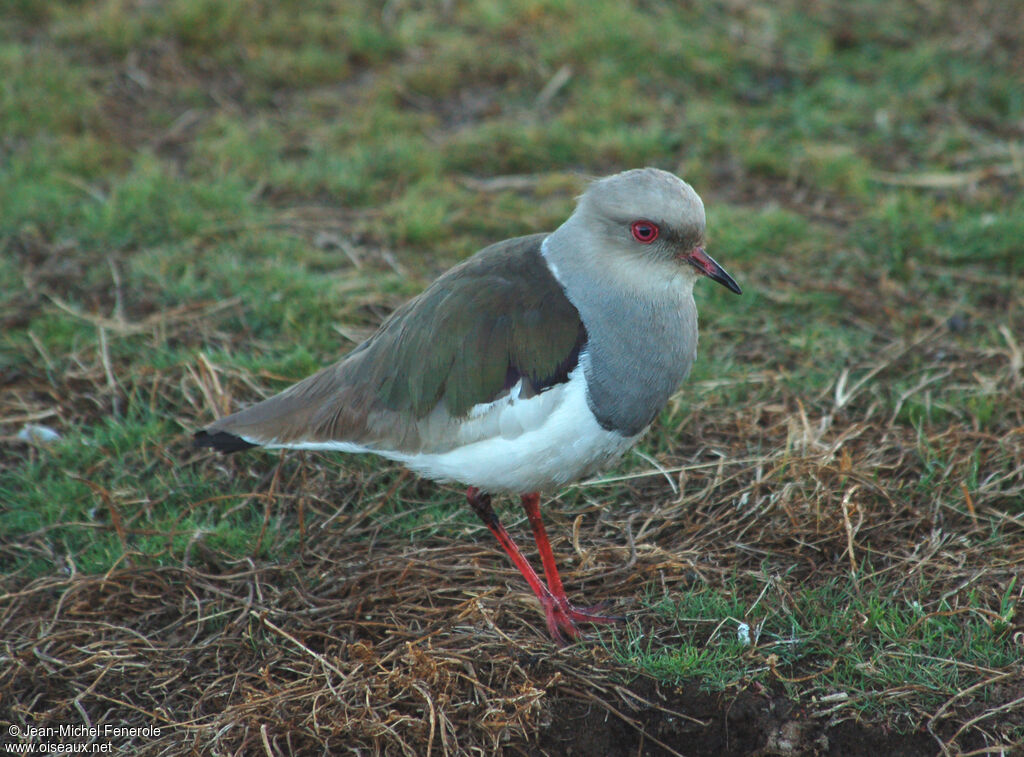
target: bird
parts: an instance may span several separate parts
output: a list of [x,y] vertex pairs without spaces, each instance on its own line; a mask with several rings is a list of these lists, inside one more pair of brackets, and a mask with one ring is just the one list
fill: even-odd
[[[693,286],[704,276],[740,295],[737,282],[706,252],[706,218],[702,199],[687,182],[667,171],[646,166],[590,181],[567,219],[555,231],[512,238],[486,247],[446,272],[384,320],[375,333],[335,363],[264,400],[207,425],[194,434],[194,444],[229,454],[254,447],[370,453],[398,462],[424,478],[466,485],[466,501],[511,559],[540,602],[550,636],[560,645],[583,638],[578,623],[613,623],[624,618],[602,613],[603,606],[579,607],[569,602],[541,516],[540,496],[597,473],[635,445],[689,373],[696,357],[698,328]],[[491,495],[518,494],[534,537],[544,576],[542,580],[495,513]]]

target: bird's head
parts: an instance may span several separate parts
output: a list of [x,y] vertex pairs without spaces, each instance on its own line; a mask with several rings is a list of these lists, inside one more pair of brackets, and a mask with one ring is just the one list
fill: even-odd
[[682,273],[693,279],[706,275],[739,295],[741,288],[723,268],[704,251],[706,224],[703,202],[691,186],[671,173],[654,168],[641,168],[627,171],[594,181],[580,198],[577,208],[569,222],[578,228],[583,228],[600,249],[618,257],[624,256],[639,263],[654,264],[659,271]]

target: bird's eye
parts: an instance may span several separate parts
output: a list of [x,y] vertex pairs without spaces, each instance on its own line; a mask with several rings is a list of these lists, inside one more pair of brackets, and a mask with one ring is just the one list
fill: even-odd
[[640,220],[631,223],[631,232],[634,239],[643,244],[647,244],[651,243],[657,239],[659,235],[659,227],[655,224],[648,221]]

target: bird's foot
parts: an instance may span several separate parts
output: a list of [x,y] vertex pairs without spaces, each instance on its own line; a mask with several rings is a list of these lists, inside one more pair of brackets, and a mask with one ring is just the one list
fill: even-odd
[[607,603],[603,602],[592,606],[579,608],[572,605],[564,598],[561,603],[571,619],[577,622],[584,622],[597,624],[614,623],[621,623],[626,621],[625,616],[606,615],[601,612],[607,608]]
[[549,632],[558,643],[564,645],[571,641],[581,640],[584,635],[575,624],[582,622],[595,624],[625,622],[625,617],[600,614],[599,611],[605,609],[603,603],[594,606],[582,608],[575,607],[564,597],[558,597],[551,595],[541,599]]

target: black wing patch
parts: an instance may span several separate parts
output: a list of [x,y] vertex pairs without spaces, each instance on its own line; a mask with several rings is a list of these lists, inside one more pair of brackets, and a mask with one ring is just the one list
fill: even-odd
[[222,453],[227,454],[246,450],[258,446],[245,440],[238,436],[223,431],[209,432],[201,430],[194,433],[193,443],[194,447],[210,447]]

